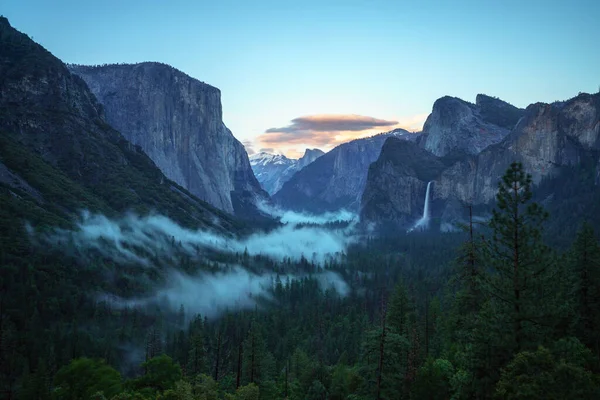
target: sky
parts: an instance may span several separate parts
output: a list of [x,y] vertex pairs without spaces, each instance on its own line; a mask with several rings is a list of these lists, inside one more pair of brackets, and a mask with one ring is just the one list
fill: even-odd
[[478,92],[496,96],[521,108],[538,101],[549,102],[568,99],[582,92],[597,92],[600,85],[600,0],[505,0],[501,1],[433,0],[304,0],[213,0],[209,1],[107,0],[100,1],[34,0],[0,0],[0,14],[6,16],[14,27],[27,34],[65,62],[83,64],[126,63],[157,61],[172,65],[193,77],[221,89],[224,122],[251,153],[265,148],[294,157],[301,156],[305,148],[317,147],[326,151],[345,141],[400,127],[413,131],[420,130],[436,99],[447,94],[473,102]]

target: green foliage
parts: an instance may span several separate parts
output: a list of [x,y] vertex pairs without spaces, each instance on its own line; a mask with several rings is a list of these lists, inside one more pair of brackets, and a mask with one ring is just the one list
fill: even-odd
[[316,380],[311,384],[311,385],[305,398],[305,400],[326,400],[328,399],[328,395],[327,391],[325,387],[320,381]]
[[506,336],[509,340],[499,344],[505,348],[508,354],[514,350],[518,352],[552,334],[552,329],[563,311],[560,298],[562,287],[557,292],[556,282],[563,282],[564,272],[558,265],[556,256],[542,241],[542,225],[549,215],[536,203],[532,203],[531,176],[525,173],[521,164],[513,163],[502,179],[497,197],[498,209],[493,211],[493,216],[489,224],[492,231],[492,237],[484,242],[483,255],[489,273],[484,275],[483,291],[491,303],[493,314],[489,322],[494,329]]
[[236,390],[235,400],[258,400],[260,397],[260,393],[259,388],[255,383],[251,383],[245,386],[242,386]]
[[200,396],[200,400],[217,400],[219,397],[219,384],[210,376],[202,374],[196,377],[193,392]]
[[182,375],[181,369],[179,365],[173,362],[172,358],[164,354],[157,357],[155,357],[143,363],[142,366],[145,370],[145,375],[137,379],[132,382],[133,387],[139,389],[147,388],[156,391],[164,391],[175,387],[175,383],[181,379]]
[[[144,309],[113,308],[110,303],[90,299],[89,293],[99,293],[116,287],[124,297],[136,297],[160,280],[156,270],[144,271],[93,257],[85,267],[61,254],[40,254],[32,251],[18,218],[25,216],[43,224],[71,224],[66,212],[40,203],[27,191],[4,187],[2,200],[10,209],[0,208],[0,232],[8,242],[0,244],[0,312],[1,316],[0,390],[20,399],[46,399],[64,388],[51,382],[79,356],[104,357],[132,378],[124,384],[128,391],[111,395],[92,385],[86,397],[129,400],[158,399],[239,399],[246,398],[303,400],[307,398],[350,399],[374,399],[380,375],[381,399],[434,398],[489,398],[499,390],[514,395],[507,382],[524,377],[517,391],[537,390],[548,378],[578,381],[585,395],[595,386],[597,368],[597,255],[598,241],[589,227],[584,228],[565,258],[543,243],[543,210],[529,206],[527,175],[516,166],[508,176],[523,187],[518,202],[505,181],[501,205],[484,237],[466,241],[451,269],[455,251],[464,234],[425,234],[368,239],[360,246],[352,246],[341,259],[318,266],[308,260],[278,262],[245,254],[217,256],[224,264],[241,264],[258,273],[275,273],[267,298],[258,300],[256,309],[224,312],[220,318],[208,319],[159,307]],[[74,182],[49,164],[36,165],[34,170],[44,169],[49,181],[43,192],[67,196],[69,191],[98,202],[95,206],[112,213],[112,204],[84,186],[68,186]],[[321,287],[312,275],[322,267],[339,273],[351,288],[347,297]],[[174,263],[190,273],[219,270],[221,266],[177,254]],[[519,300],[514,299],[514,231],[518,231],[519,252]],[[15,152],[32,163],[45,162],[15,145]],[[515,329],[517,319],[522,323],[521,351],[517,353]],[[537,354],[539,344],[550,350],[552,365],[544,364],[544,354]],[[383,325],[382,293],[391,293]],[[516,203],[519,214],[516,224],[510,217]],[[284,277],[291,273],[307,277],[293,281]],[[141,365],[130,361],[145,357],[149,360]],[[579,338],[560,340],[570,334]]]
[[592,353],[575,339],[566,339],[555,344],[553,351],[541,346],[534,352],[528,351],[518,353],[502,372],[502,376],[496,387],[495,398],[502,399],[591,399],[600,397],[600,377],[594,374],[586,368]]
[[415,381],[412,386],[412,399],[445,399],[450,398],[452,386],[451,381],[454,376],[454,367],[448,360],[442,359],[436,359],[428,358],[424,364],[419,369],[416,375]]
[[57,372],[54,378],[54,385],[55,387],[53,395],[55,399],[91,399],[96,393],[101,392],[105,397],[109,398],[120,393],[122,389],[121,374],[101,360],[96,360],[85,358],[72,360],[70,364],[63,367]]
[[600,336],[598,332],[600,328],[600,245],[591,225],[586,223],[579,232],[569,254],[569,262],[574,312],[574,329],[582,339],[584,343],[592,349],[596,355],[600,357]]

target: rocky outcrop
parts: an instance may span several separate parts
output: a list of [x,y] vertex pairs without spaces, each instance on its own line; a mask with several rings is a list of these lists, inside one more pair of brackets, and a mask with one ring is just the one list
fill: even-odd
[[445,166],[438,157],[424,150],[414,143],[391,137],[385,141],[379,157],[369,168],[368,176],[361,202],[362,209],[361,216],[362,221],[383,223],[392,226],[405,226],[416,220],[417,216],[423,209],[427,183],[436,178],[444,170]]
[[388,137],[396,137],[402,140],[413,141],[420,135],[400,129],[366,138],[359,139],[337,146],[297,173],[287,182],[283,185],[282,189],[273,196],[273,200],[284,208],[314,212],[332,211],[342,208],[358,211],[360,202],[367,176],[369,165],[378,158],[383,144]]
[[306,149],[304,154],[298,161],[297,166],[298,164],[297,169],[300,170],[302,169],[314,161],[325,153],[319,149],[314,148],[316,149]]
[[82,66],[70,66],[71,71],[80,76],[102,104],[107,122],[122,132],[128,140],[142,148],[168,178],[176,182],[203,200],[227,212],[239,215],[252,214],[253,198],[267,199],[268,195],[262,190],[252,171],[247,154],[243,146],[223,123],[220,91],[216,88],[192,78],[170,66],[157,63],[142,63],[130,65],[109,65],[96,67]]
[[[432,187],[433,215],[442,227],[451,224],[463,213],[458,210],[466,204],[481,206],[490,205],[495,197],[499,180],[512,161],[520,161],[532,176],[534,184],[539,185],[545,180],[557,178],[567,168],[579,166],[583,160],[592,160],[589,173],[599,176],[600,164],[594,165],[599,159],[600,122],[600,94],[582,94],[566,102],[550,104],[537,103],[529,106],[512,131],[499,143],[490,146],[475,155],[461,155],[456,153],[439,157],[434,154],[425,155],[409,148],[409,144],[389,138],[382,150],[380,158],[370,168],[362,203],[361,216],[364,222],[373,222],[397,226],[404,226],[419,217],[422,210],[426,183],[430,180],[434,182]],[[424,174],[415,169],[415,163],[432,165],[431,173]]]
[[308,165],[325,153],[318,149],[306,149],[305,154],[298,160],[288,158],[284,155],[278,154],[272,154],[264,152],[257,153],[250,156],[250,163],[257,179],[265,190],[272,195],[279,191],[285,182],[287,182],[294,174]]
[[10,187],[39,201],[49,214],[72,215],[84,208],[105,213],[116,213],[128,211],[147,212],[156,210],[187,225],[232,228],[232,219],[208,204],[194,198],[187,192],[165,177],[141,148],[128,141],[105,120],[101,105],[83,80],[70,72],[66,65],[27,36],[12,28],[6,18],[0,17],[0,129],[1,135],[0,158],[3,164],[1,174]]
[[423,128],[423,134],[419,141],[423,148],[438,156],[443,156],[455,153],[477,154],[489,146],[501,142],[523,115],[523,111],[501,100],[479,94],[476,100],[476,105],[457,98],[447,96],[439,99],[434,103],[432,112],[428,117]]

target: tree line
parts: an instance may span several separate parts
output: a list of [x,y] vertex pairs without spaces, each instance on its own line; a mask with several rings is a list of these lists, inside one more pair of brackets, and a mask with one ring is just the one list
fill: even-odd
[[[551,216],[534,200],[531,178],[519,163],[513,163],[499,183],[496,206],[488,225],[478,228],[469,223],[462,234],[424,234],[372,239],[350,249],[345,257],[318,267],[305,259],[298,263],[269,261],[268,269],[282,273],[272,281],[267,295],[257,298],[255,309],[225,311],[218,319],[192,314],[182,306],[176,314],[161,308],[121,308],[102,301],[91,301],[81,274],[70,281],[68,265],[56,266],[56,260],[36,261],[28,267],[3,265],[3,295],[0,299],[0,388],[6,399],[319,399],[346,400],[381,399],[600,399],[600,244],[592,226],[584,223],[566,252],[546,245],[543,232]],[[322,285],[311,273],[323,268],[340,273],[350,288],[346,296]],[[31,307],[27,299],[9,297],[10,284],[46,304]],[[268,261],[241,253],[236,260],[247,266]],[[308,272],[303,279],[288,279],[285,271],[291,268]],[[180,261],[190,269],[190,260]]]

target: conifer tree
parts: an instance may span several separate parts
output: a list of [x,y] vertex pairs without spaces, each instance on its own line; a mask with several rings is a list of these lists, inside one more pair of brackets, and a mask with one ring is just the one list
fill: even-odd
[[489,272],[484,279],[483,289],[488,298],[492,302],[496,327],[509,339],[505,349],[519,352],[542,340],[545,334],[551,333],[551,329],[558,313],[555,286],[560,271],[553,253],[542,241],[542,225],[548,216],[541,206],[532,201],[532,182],[531,175],[527,174],[520,163],[513,163],[502,178],[496,198],[497,205],[489,225],[492,231],[492,236],[484,241],[484,261]]
[[600,327],[600,245],[591,225],[586,223],[579,232],[571,250],[569,260],[571,277],[573,284],[572,293],[575,317],[575,332],[581,339],[583,343],[591,349],[596,356],[600,356],[600,335],[598,331]]

